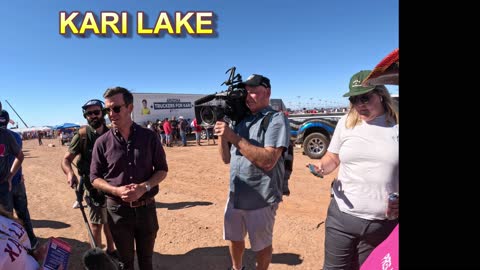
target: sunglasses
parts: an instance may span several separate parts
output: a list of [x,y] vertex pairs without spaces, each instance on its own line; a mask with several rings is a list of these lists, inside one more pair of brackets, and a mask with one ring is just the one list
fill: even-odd
[[105,113],[110,113],[112,111],[116,113],[119,113],[120,112],[122,107],[125,106],[126,108],[127,104],[122,104],[124,105],[119,105],[111,107],[111,108],[106,107],[103,109],[107,112]]
[[372,93],[369,93],[365,94],[357,96],[353,96],[349,97],[349,101],[353,104],[355,105],[359,103],[364,104],[368,104],[372,96],[373,96]]
[[86,111],[85,114],[86,115],[90,116],[95,115],[99,115],[101,112],[101,110],[94,110],[92,111]]

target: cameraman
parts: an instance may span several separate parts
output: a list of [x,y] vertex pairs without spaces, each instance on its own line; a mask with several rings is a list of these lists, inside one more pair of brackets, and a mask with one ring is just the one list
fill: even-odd
[[[214,128],[215,133],[219,138],[219,147],[221,158],[225,164],[231,163],[230,170],[230,190],[224,217],[224,239],[230,241],[230,253],[234,270],[244,269],[242,265],[242,259],[245,247],[244,239],[248,231],[251,248],[256,254],[257,270],[267,269],[271,261],[273,230],[278,203],[282,200],[282,180],[284,176],[283,157],[281,152],[289,146],[289,128],[288,119],[283,113],[273,110],[269,105],[271,90],[270,80],[262,75],[253,74],[243,83],[248,93],[246,100],[246,105],[252,112],[232,128],[224,121],[217,121]],[[262,127],[262,120],[268,113],[273,115],[265,132],[258,132]]]
[[114,247],[113,239],[107,221],[107,215],[105,194],[93,187],[89,179],[90,169],[90,165],[92,158],[92,151],[95,141],[103,134],[108,131],[104,118],[105,114],[103,108],[102,101],[96,99],[92,99],[82,106],[83,114],[89,125],[82,128],[75,134],[63,159],[61,165],[63,171],[67,176],[67,182],[73,189],[78,183],[78,179],[74,173],[71,165],[76,156],[80,154],[77,164],[78,173],[81,177],[77,193],[81,194],[77,199],[78,203],[82,204],[82,199],[84,187],[87,189],[90,200],[87,201],[90,208],[90,226],[92,231],[96,246],[101,246],[102,240],[101,231],[104,224],[104,231],[107,243],[107,254],[115,257],[119,257]]

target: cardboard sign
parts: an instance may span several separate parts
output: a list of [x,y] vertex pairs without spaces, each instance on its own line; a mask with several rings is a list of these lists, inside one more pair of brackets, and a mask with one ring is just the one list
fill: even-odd
[[71,255],[71,246],[66,242],[57,238],[50,238],[47,245],[47,251],[42,265],[44,269],[49,269],[54,270],[59,269],[59,265],[63,265],[63,269],[67,269],[70,253]]

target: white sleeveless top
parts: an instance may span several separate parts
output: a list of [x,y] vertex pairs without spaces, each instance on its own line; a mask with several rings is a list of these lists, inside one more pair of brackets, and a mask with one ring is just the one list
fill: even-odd
[[11,237],[28,249],[31,249],[31,244],[26,231],[23,227],[23,226],[18,223],[15,221],[6,217],[0,215],[0,234],[5,234]]
[[27,234],[24,228],[18,223],[6,217],[0,216],[0,269],[17,270],[37,270],[40,266],[34,258],[28,254],[27,249],[30,249],[31,245]]

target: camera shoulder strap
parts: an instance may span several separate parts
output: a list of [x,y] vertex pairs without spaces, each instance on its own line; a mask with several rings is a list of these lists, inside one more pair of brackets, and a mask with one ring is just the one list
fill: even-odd
[[[81,155],[85,155],[85,157],[84,157],[85,159],[87,154],[88,148],[87,150],[88,145],[87,126],[84,126],[79,129],[78,133],[81,141],[80,140],[81,146]],[[84,186],[90,191],[94,188],[89,179],[85,179],[85,181],[83,181]],[[86,175],[86,177],[89,177],[89,175]]]
[[81,154],[82,154],[86,153],[87,149],[87,127],[85,126],[83,127],[81,127],[78,132],[81,142]]
[[260,136],[262,132],[265,133],[267,129],[272,117],[273,117],[273,111],[270,111],[266,113],[266,114],[263,118],[261,123],[261,127],[259,128],[257,136],[260,137]]
[[[288,185],[291,174],[293,170],[294,151],[293,147],[294,147],[293,143],[290,139],[290,143],[287,148],[283,149],[282,155],[284,159],[284,164],[285,172],[282,184],[282,194],[288,196],[290,195],[290,191]],[[260,137],[261,133],[265,134],[266,131],[271,120],[273,116],[274,111],[269,111],[264,117],[262,120],[261,126],[259,129],[258,133],[258,137]]]
[[[264,133],[264,135],[266,131],[275,111],[270,111],[266,113],[266,114],[262,120],[261,127],[259,128],[257,136],[260,137],[261,133]],[[284,149],[283,151],[284,155],[285,153],[287,150],[288,149]]]

